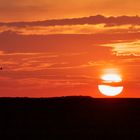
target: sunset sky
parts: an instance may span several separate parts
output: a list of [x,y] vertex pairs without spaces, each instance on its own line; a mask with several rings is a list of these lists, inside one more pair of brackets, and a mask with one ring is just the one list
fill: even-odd
[[4,68],[0,72],[0,97],[51,97],[58,96],[81,95],[96,97],[105,97],[98,91],[98,85],[100,82],[101,75],[107,72],[116,72],[121,76],[123,81],[122,84],[124,88],[123,92],[116,97],[135,97],[140,98],[140,92],[139,94],[140,84],[140,12],[139,8],[140,4],[139,0],[113,0],[82,0],[78,1],[72,0],[22,0],[23,1],[15,0],[0,0],[0,65]]

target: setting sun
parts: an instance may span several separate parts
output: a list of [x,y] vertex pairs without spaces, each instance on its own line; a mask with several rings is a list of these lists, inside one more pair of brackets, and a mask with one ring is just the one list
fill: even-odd
[[101,75],[101,79],[102,81],[100,85],[98,85],[98,87],[99,91],[104,95],[109,96],[115,96],[120,94],[123,90],[123,86],[119,85],[121,84],[118,84],[122,82],[122,78],[117,74],[106,74],[102,76]]

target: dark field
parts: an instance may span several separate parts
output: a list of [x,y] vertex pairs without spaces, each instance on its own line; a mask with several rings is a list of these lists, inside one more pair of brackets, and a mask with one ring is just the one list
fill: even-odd
[[86,139],[84,140],[93,139],[91,140],[98,139],[112,139],[110,140],[119,139],[125,139],[140,140],[140,99],[96,99],[88,97],[63,97],[59,98],[38,99],[18,98],[0,98],[0,134],[11,139],[32,139],[61,139],[70,140],[77,139],[75,140]]

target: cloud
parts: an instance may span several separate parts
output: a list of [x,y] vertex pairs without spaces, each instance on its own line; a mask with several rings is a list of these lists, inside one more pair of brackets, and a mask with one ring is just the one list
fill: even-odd
[[140,56],[140,49],[139,48],[140,44],[140,40],[134,40],[136,41],[122,42],[115,43],[109,44],[104,45],[107,46],[112,46],[114,51],[117,52],[117,55],[127,55],[136,56]]
[[100,24],[105,24],[105,27],[112,26],[129,25],[127,24],[132,25],[140,25],[140,17],[138,16],[121,16],[113,17],[115,16],[107,17],[106,17],[102,15],[98,15],[94,16],[78,18],[64,19],[58,19],[48,20],[40,21],[24,22],[12,22],[6,23],[2,22],[1,21],[0,26],[20,27],[33,26],[55,26],[60,25],[58,26],[71,25],[80,25],[89,24],[93,25]]
[[[107,51],[105,50],[109,50],[109,54],[112,49],[112,45],[107,45],[103,47],[103,45],[108,44],[112,44],[129,42],[139,40],[139,37],[140,33],[113,33],[85,34],[75,34],[47,35],[21,35],[17,33],[19,32],[5,31],[7,32],[2,32],[0,35],[0,51],[9,52],[20,53],[26,53],[24,52],[31,53],[50,52],[54,52],[65,53],[67,52],[72,53],[91,52],[91,51],[102,54],[102,57],[106,55]],[[103,53],[100,49],[104,50]]]
[[16,33],[24,35],[38,35],[57,34],[87,34],[106,33],[135,33],[140,32],[140,17],[136,16],[129,16],[111,17],[107,17],[100,15],[96,15],[98,16],[85,17],[81,18],[65,19],[48,20],[44,21],[40,21],[24,22],[14,22],[4,23],[0,23],[0,30],[1,34],[2,32],[6,33],[8,31],[16,32]]

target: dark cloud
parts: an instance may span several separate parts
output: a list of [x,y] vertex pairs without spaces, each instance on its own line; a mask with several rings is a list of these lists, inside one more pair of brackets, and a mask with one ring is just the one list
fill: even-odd
[[47,20],[41,21],[25,22],[13,22],[5,23],[1,22],[0,25],[1,26],[14,26],[18,27],[33,26],[52,26],[61,25],[59,26],[68,25],[77,25],[90,24],[94,25],[99,24],[105,24],[105,26],[117,26],[129,24],[132,25],[140,25],[140,17],[138,16],[121,16],[113,17],[115,16],[107,17],[100,15],[95,15],[97,16],[84,17],[80,18],[64,19]]

